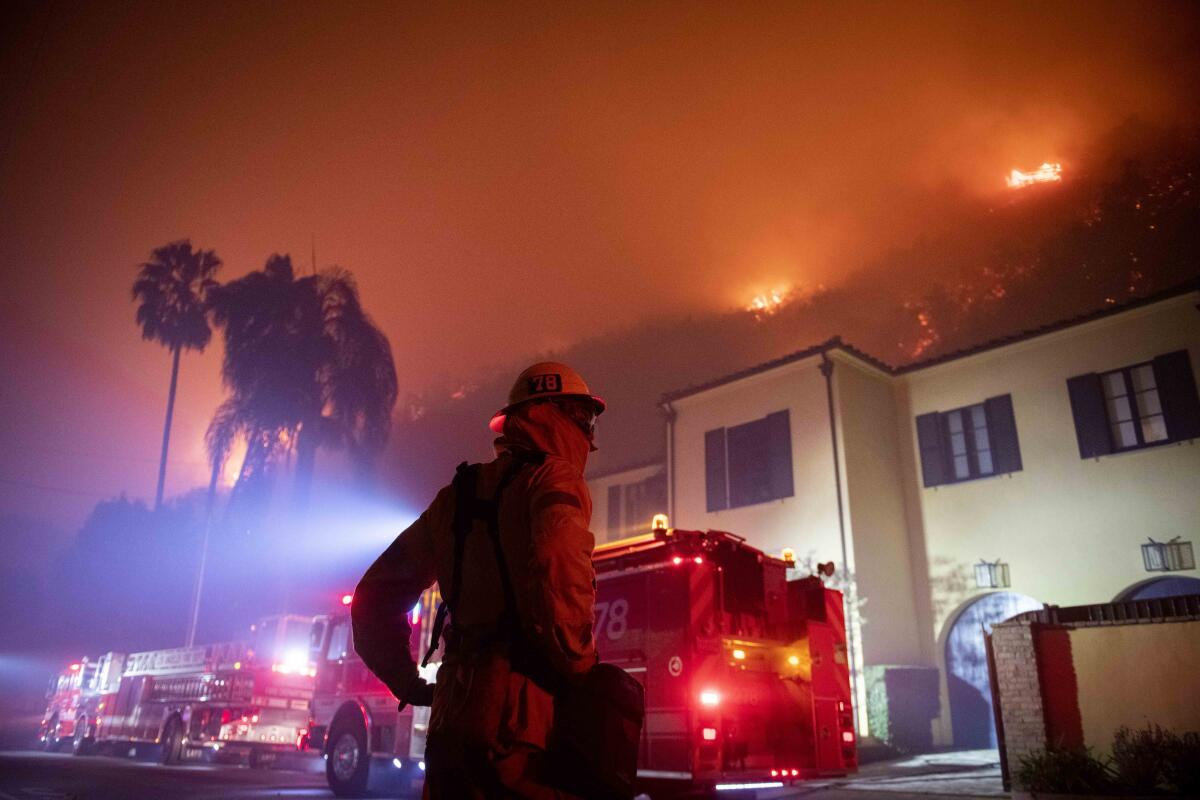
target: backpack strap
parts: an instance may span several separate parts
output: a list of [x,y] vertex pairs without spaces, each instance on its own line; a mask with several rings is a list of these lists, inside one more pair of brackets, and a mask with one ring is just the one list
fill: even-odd
[[455,493],[455,509],[452,526],[454,538],[453,571],[451,583],[437,610],[432,629],[430,644],[421,663],[421,667],[426,667],[433,654],[439,647],[448,611],[456,607],[461,593],[462,576],[466,539],[470,532],[474,520],[473,507],[479,465],[470,465],[465,461],[458,465],[453,482]]
[[544,454],[514,449],[511,463],[502,475],[492,499],[479,499],[476,494],[480,465],[463,462],[457,467],[453,484],[455,491],[455,511],[452,526],[454,537],[453,569],[451,583],[438,608],[431,633],[431,642],[421,663],[425,667],[440,644],[447,614],[455,611],[461,594],[463,566],[466,540],[476,520],[484,521],[493,544],[506,604],[505,616],[509,619],[510,635],[516,636],[519,631],[519,620],[514,590],[499,536],[499,506],[504,491],[525,467],[542,463]]

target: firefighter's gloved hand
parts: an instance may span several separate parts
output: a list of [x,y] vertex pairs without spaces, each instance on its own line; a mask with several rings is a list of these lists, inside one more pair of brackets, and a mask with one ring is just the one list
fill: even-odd
[[427,707],[432,705],[434,690],[434,686],[417,676],[413,681],[403,695],[399,707],[400,711],[407,705]]

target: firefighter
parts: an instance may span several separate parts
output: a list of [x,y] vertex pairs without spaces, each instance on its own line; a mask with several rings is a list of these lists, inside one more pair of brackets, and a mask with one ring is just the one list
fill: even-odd
[[[502,435],[494,442],[496,457],[474,473],[473,498],[458,498],[458,480],[440,491],[428,509],[369,568],[356,589],[352,605],[354,644],[362,659],[403,703],[432,706],[426,757],[426,796],[434,798],[567,797],[552,786],[545,751],[553,723],[554,682],[582,675],[598,661],[592,634],[595,579],[591,558],[595,538],[589,530],[591,499],[582,474],[590,451],[594,450],[594,420],[606,407],[572,368],[558,362],[541,362],[523,370],[513,386],[506,406],[493,416],[489,427]],[[492,528],[476,520],[463,540],[457,599],[451,606],[443,659],[434,685],[426,684],[409,654],[407,613],[434,580],[448,597],[456,576],[454,526],[461,503],[491,499],[502,489]],[[501,552],[511,579],[507,592],[498,563]],[[507,629],[518,620],[519,640]],[[506,595],[515,599],[516,609],[507,609]],[[498,529],[499,549],[489,538]]]

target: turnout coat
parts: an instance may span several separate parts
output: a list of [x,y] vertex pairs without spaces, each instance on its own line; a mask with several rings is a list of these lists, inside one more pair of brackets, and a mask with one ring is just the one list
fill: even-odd
[[[495,442],[497,457],[479,468],[475,497],[491,500],[502,477],[517,459],[524,463],[502,493],[498,510],[499,536],[511,576],[525,643],[553,672],[566,678],[586,672],[598,661],[592,634],[595,579],[591,558],[595,538],[589,531],[591,499],[582,475],[591,443],[583,431],[552,403],[532,403],[517,407],[506,418],[503,436]],[[545,785],[539,758],[554,724],[553,696],[543,686],[513,669],[509,641],[504,625],[505,598],[495,553],[484,522],[476,521],[466,539],[458,604],[452,611],[445,652],[434,689],[427,756],[427,788],[435,796],[562,796]],[[423,592],[437,580],[445,596],[453,578],[455,485],[443,487],[427,510],[387,548],[358,583],[352,605],[354,645],[367,666],[401,699],[417,684],[417,667],[410,655],[408,613]]]

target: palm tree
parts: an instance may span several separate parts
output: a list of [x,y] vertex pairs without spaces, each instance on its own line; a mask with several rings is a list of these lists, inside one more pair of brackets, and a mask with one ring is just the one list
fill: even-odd
[[235,437],[244,436],[248,447],[234,490],[235,495],[265,480],[272,464],[284,453],[296,456],[296,501],[302,505],[307,500],[317,448],[346,447],[362,472],[384,446],[398,389],[389,342],[362,308],[356,284],[350,272],[335,267],[297,279],[288,255],[271,255],[263,269],[216,289],[209,298],[214,323],[223,329],[226,346],[222,374],[230,395],[215,414],[208,431],[209,456],[215,466],[223,462]]
[[169,440],[176,394],[181,352],[187,350],[203,351],[212,337],[207,317],[207,296],[218,285],[213,276],[223,263],[212,250],[193,250],[190,241],[186,239],[169,243],[153,250],[150,259],[141,265],[132,287],[132,298],[139,302],[136,317],[144,339],[156,341],[168,347],[172,354],[172,368],[154,507],[159,509],[163,497]]

